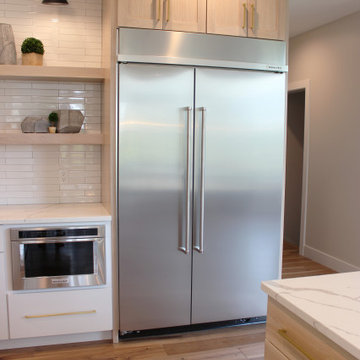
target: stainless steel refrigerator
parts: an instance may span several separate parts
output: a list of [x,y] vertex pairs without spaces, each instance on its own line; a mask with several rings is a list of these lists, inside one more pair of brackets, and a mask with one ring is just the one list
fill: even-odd
[[129,29],[119,29],[118,126],[118,195],[120,332],[124,332],[256,317],[266,315],[266,298],[260,288],[261,281],[278,278],[280,274],[284,169],[284,156],[286,59],[285,44],[277,41],[244,39],[232,37]]

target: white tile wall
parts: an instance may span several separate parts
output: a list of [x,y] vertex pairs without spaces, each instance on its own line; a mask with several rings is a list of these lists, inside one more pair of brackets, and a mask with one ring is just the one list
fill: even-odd
[[102,0],[68,0],[69,6],[58,6],[42,5],[40,0],[0,0],[0,23],[7,23],[12,25],[17,47],[17,51],[18,63],[21,64],[21,53],[20,48],[24,39],[28,37],[35,37],[40,39],[43,43],[45,48],[44,61],[44,65],[57,66],[101,67],[101,11]]
[[0,205],[11,204],[67,203],[101,202],[101,145],[0,145]]
[[102,85],[98,83],[64,82],[43,81],[0,80],[0,132],[17,132],[21,131],[21,123],[26,116],[47,116],[51,111],[58,110],[74,109],[82,111],[85,118],[82,131],[90,133],[99,133],[101,130],[101,103]]
[[[72,203],[101,201],[101,145],[0,145],[0,204]],[[42,40],[45,48],[44,65],[59,66],[101,67],[101,8],[102,0],[68,0],[70,5],[65,7],[41,5],[41,0],[0,0],[0,23],[12,24],[17,48],[18,63],[21,63],[21,43],[27,37],[36,37]],[[0,132],[19,132],[22,120],[27,116],[37,116],[48,115],[52,110],[73,109],[81,110],[86,117],[82,131],[98,134],[101,130],[101,84],[97,83],[0,80]]]

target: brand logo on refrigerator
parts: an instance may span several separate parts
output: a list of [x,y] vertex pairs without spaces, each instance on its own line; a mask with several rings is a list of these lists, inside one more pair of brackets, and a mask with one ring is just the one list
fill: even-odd
[[280,71],[282,71],[282,66],[268,65],[267,64],[267,68],[271,70]]

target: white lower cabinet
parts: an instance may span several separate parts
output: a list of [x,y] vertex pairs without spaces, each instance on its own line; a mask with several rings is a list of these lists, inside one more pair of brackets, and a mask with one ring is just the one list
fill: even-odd
[[6,296],[5,275],[5,255],[4,253],[0,253],[0,340],[7,340],[8,338],[8,320],[7,311]]
[[10,337],[12,339],[68,334],[104,331],[112,330],[112,301],[111,288],[101,288],[97,289],[42,292],[24,293],[12,293],[8,294]]

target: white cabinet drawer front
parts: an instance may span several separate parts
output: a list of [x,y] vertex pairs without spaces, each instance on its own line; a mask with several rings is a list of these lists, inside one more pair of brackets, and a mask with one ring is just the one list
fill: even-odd
[[5,251],[5,232],[1,226],[0,228],[0,253],[6,252]]
[[4,340],[8,339],[8,328],[7,309],[6,302],[5,281],[5,254],[0,253],[0,340]]
[[79,290],[61,291],[32,293],[8,294],[9,306],[10,332],[10,339],[22,338],[91,332],[112,330],[112,297],[110,288],[101,288],[103,289]]

